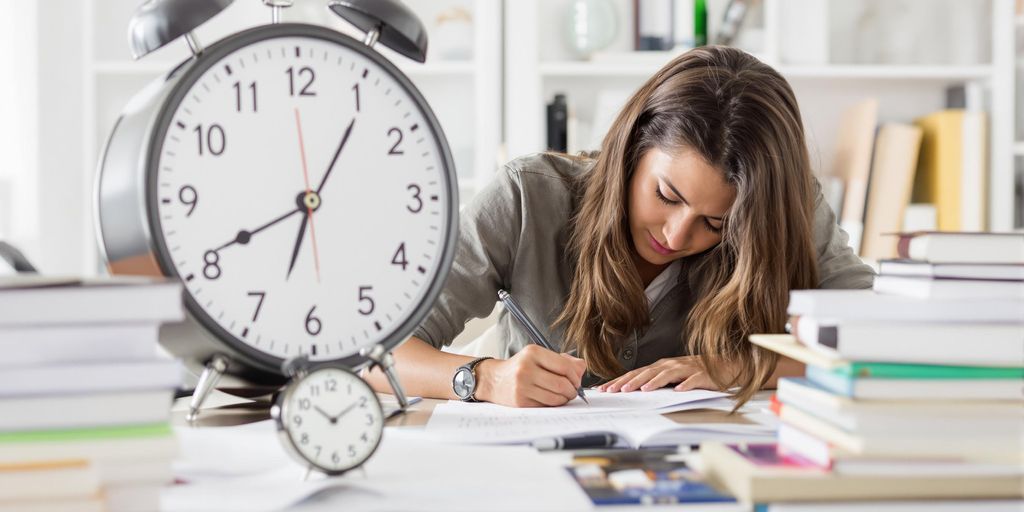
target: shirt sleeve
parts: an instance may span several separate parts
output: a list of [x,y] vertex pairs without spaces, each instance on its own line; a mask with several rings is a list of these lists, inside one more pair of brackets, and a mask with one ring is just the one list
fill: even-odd
[[871,288],[875,275],[873,269],[862,262],[849,246],[849,235],[838,225],[835,215],[825,200],[821,190],[820,183],[816,183],[816,194],[813,233],[818,259],[819,279],[818,288],[851,289]]
[[491,313],[497,300],[497,291],[505,286],[518,246],[523,222],[522,191],[517,172],[506,165],[460,214],[459,230],[453,264],[444,287],[433,307],[412,335],[438,348],[449,345],[471,319],[485,317]]

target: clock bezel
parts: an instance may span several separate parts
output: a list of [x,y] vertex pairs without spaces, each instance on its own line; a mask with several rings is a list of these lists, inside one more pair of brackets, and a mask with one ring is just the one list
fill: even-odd
[[[271,415],[274,421],[278,435],[290,456],[299,462],[307,465],[330,476],[335,476],[343,474],[362,465],[375,454],[383,439],[384,425],[387,419],[382,404],[370,385],[355,372],[343,366],[332,364],[319,364],[311,362],[312,368],[306,373],[291,380],[280,394],[271,409]],[[287,418],[290,416],[292,397],[303,381],[312,377],[317,373],[326,370],[336,370],[347,374],[364,387],[372,399],[371,406],[376,408],[380,415],[381,423],[377,428],[379,432],[375,445],[360,462],[354,465],[343,469],[335,469],[322,466],[315,461],[310,460],[295,443]]]
[[[454,164],[446,137],[432,110],[420,92],[404,73],[383,56],[352,37],[324,27],[298,23],[282,23],[256,27],[229,36],[206,49],[197,61],[185,71],[159,108],[148,143],[145,173],[145,207],[153,254],[162,273],[184,282],[174,263],[164,239],[160,221],[157,177],[164,140],[179,105],[201,76],[225,57],[242,48],[266,40],[285,37],[300,37],[323,40],[346,47],[371,61],[392,77],[409,96],[424,119],[437,144],[443,169],[440,175],[449,198],[445,236],[442,242],[437,271],[433,273],[422,300],[412,308],[411,313],[387,336],[378,343],[391,350],[403,343],[430,310],[443,287],[452,263],[458,235],[458,188]],[[237,337],[214,320],[190,293],[183,293],[185,306],[192,316],[215,340],[229,349],[229,357],[239,359],[243,363],[276,375],[282,375],[281,365],[286,359],[259,350]],[[342,365],[355,371],[369,364],[371,360],[359,352],[345,357],[319,360],[315,362]]]

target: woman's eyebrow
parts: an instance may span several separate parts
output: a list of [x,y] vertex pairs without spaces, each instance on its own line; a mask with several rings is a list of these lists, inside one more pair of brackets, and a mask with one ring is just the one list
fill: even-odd
[[[685,204],[690,205],[689,201],[683,196],[665,176],[658,176],[671,190],[674,194],[682,200]],[[705,215],[706,218],[717,221],[722,221],[724,217],[718,216],[719,217]]]

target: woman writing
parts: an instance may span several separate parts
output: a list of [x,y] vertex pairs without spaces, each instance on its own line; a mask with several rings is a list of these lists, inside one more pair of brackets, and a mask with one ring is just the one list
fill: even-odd
[[[598,384],[606,392],[649,390],[675,384],[675,390],[736,388],[741,403],[762,387],[772,387],[779,376],[803,374],[801,366],[748,343],[748,334],[783,331],[789,290],[813,288],[869,288],[875,274],[852,253],[812,174],[798,106],[791,88],[777,72],[740,50],[706,46],[681,55],[650,78],[628,101],[605,137],[600,152],[591,158],[541,153],[509,162],[461,214],[460,236],[451,274],[434,308],[410,338],[395,351],[396,366],[406,391],[417,396],[488,401],[511,406],[559,406],[577,397],[576,387]],[[470,319],[488,316],[500,289],[507,289],[563,354],[531,345],[528,333],[506,312],[501,313],[496,327],[505,343],[503,358],[479,359],[442,352]],[[373,372],[366,377],[379,391],[389,389],[381,374]]]

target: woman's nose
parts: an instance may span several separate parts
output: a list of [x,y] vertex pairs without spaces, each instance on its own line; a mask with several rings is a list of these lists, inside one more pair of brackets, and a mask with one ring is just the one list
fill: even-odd
[[666,241],[670,248],[677,251],[683,249],[687,245],[695,218],[690,214],[687,208],[684,213],[670,217],[665,224],[664,233]]

